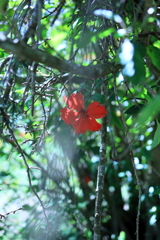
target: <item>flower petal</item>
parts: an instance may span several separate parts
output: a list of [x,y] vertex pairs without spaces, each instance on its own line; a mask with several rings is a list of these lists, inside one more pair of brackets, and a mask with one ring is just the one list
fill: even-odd
[[87,118],[88,118],[85,114],[81,114],[81,116],[80,117],[76,119],[76,121],[72,124],[74,129],[77,134],[80,133],[84,134],[86,131],[88,126],[87,122]]
[[69,108],[71,108],[71,109],[79,111],[83,109],[84,107],[84,98],[82,94],[80,93],[73,93],[72,95],[67,98],[66,97],[66,102]]
[[88,122],[87,120],[88,126],[87,130],[92,131],[99,131],[102,127],[103,126],[94,119],[90,118],[88,118]]
[[60,114],[62,120],[67,124],[73,124],[76,119],[77,115],[78,117],[78,112],[74,112],[74,111],[67,108],[63,108],[59,111],[61,112],[61,116]]
[[99,103],[95,101],[93,102],[88,106],[86,110],[86,114],[91,118],[97,119],[95,118],[100,118],[104,117],[107,113],[107,111],[105,107]]
[[80,117],[76,119],[76,121],[72,124],[76,133],[81,133],[83,134],[87,131],[85,130],[93,131],[97,131],[101,129],[102,127],[102,125],[95,121],[97,120],[90,118],[85,115],[85,113],[82,113]]

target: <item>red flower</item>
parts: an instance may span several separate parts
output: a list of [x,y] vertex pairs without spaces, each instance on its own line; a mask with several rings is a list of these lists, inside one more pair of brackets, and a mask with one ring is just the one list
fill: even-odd
[[76,133],[84,133],[87,131],[85,130],[93,131],[97,131],[101,129],[102,125],[98,123],[95,119],[104,117],[107,113],[107,111],[104,106],[99,103],[95,101],[90,104],[86,109],[85,111],[84,106],[84,98],[82,94],[80,93],[73,93],[70,97],[66,98],[66,104],[68,105],[68,109],[67,107],[61,109],[60,111],[62,120],[67,124],[72,124],[73,127]]

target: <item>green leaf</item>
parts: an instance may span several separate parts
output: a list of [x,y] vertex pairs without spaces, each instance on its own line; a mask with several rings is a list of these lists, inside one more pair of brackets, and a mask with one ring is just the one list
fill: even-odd
[[95,155],[99,155],[99,147],[97,146],[93,147],[92,146],[92,150]]
[[1,48],[0,50],[0,58],[3,58],[4,56],[4,52]]
[[134,49],[135,51],[140,53],[142,57],[145,57],[146,53],[146,47],[141,43],[138,42],[134,44]]
[[96,42],[99,38],[101,39],[108,36],[114,32],[115,32],[115,29],[114,28],[110,28],[104,31],[103,29],[103,31],[91,32],[88,31],[85,35],[85,37],[81,40],[80,40],[78,44],[77,44],[79,48],[83,48],[87,46],[88,44],[92,42]]
[[147,53],[151,59],[151,60],[154,66],[155,65],[160,71],[160,49],[156,47],[150,45],[150,46],[147,47]]
[[93,147],[91,146],[95,143],[95,139],[91,139],[85,142],[87,143],[84,143],[86,147],[87,145],[87,148]]
[[105,102],[105,98],[103,94],[102,96],[100,93],[93,93],[95,94],[91,96],[91,99],[94,101],[96,101],[100,103],[104,103]]
[[155,41],[153,45],[155,46],[153,47],[156,47],[160,49],[160,40],[156,40],[158,41]]
[[152,149],[158,145],[159,143],[160,145],[160,125],[158,121],[156,121],[157,123],[157,128],[155,132],[154,137],[151,148]]
[[102,38],[106,37],[115,32],[115,29],[114,28],[110,28],[106,30],[101,32],[96,35],[95,35],[91,38],[91,42],[93,42],[97,41],[97,38],[103,39]]
[[121,120],[115,113],[115,112],[112,111],[111,114],[111,119],[112,123],[116,125],[118,127],[123,131],[125,130]]
[[8,0],[1,0],[0,3],[0,12],[6,11],[5,10],[6,6],[7,8]]
[[26,204],[24,205],[23,206],[24,210],[27,211],[31,210],[32,208],[30,205]]
[[139,83],[144,81],[145,79],[146,72],[144,64],[144,59],[143,59],[145,52],[145,50],[144,47],[141,51],[139,50],[140,46],[134,46],[134,54],[133,58],[134,66],[134,71],[135,71],[134,75],[130,77],[128,76],[127,78],[135,85],[139,84]]
[[139,111],[146,105],[142,104],[136,104],[138,105],[134,105],[129,108],[124,112],[127,114],[134,115],[138,113],[139,113]]
[[160,96],[155,97],[157,98],[151,99],[151,100],[147,106],[143,108],[137,120],[138,125],[145,125],[143,124],[148,122],[148,121],[153,119],[156,114],[160,111]]
[[16,12],[12,9],[9,9],[7,12],[7,13],[9,17],[13,17],[13,16],[15,13]]

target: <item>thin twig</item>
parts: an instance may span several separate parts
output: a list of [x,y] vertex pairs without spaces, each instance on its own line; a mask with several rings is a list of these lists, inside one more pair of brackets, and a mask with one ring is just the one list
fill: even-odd
[[104,183],[105,169],[105,165],[107,160],[106,157],[106,139],[107,135],[106,128],[106,116],[105,116],[102,121],[101,139],[100,154],[100,160],[98,168],[97,180],[96,193],[95,211],[94,224],[94,240],[100,240],[101,238],[101,228],[102,208],[101,203],[102,205],[103,193]]
[[11,213],[15,214],[15,213],[20,210],[24,210],[24,208],[23,207],[20,208],[13,211],[8,212],[4,214],[0,214],[0,219],[4,218],[8,215],[13,214]]
[[35,91],[35,81],[36,71],[38,64],[35,62],[33,62],[32,67],[31,83],[32,85],[32,107],[31,108],[32,116],[34,116],[34,105]]
[[7,127],[13,139],[15,144],[16,144],[17,148],[18,149],[25,164],[27,171],[28,178],[30,187],[34,194],[37,198],[39,202],[42,207],[44,216],[45,216],[46,222],[47,223],[46,226],[46,236],[48,236],[48,230],[50,226],[47,215],[46,214],[45,208],[43,203],[39,196],[33,187],[32,184],[30,173],[30,167],[29,167],[24,154],[23,151],[20,146],[12,130],[8,124],[7,123]]
[[114,76],[114,90],[116,98],[117,101],[121,112],[122,121],[125,129],[125,133],[127,142],[129,147],[129,151],[134,172],[136,179],[136,180],[138,187],[138,206],[136,222],[136,240],[139,240],[139,219],[140,215],[141,201],[141,194],[142,194],[140,182],[136,168],[134,161],[134,156],[131,143],[130,142],[128,134],[129,130],[127,125],[125,119],[123,111],[122,106],[118,97],[117,89],[116,84],[116,76]]
[[[21,155],[23,159],[27,169],[27,171],[30,187],[33,192],[38,199],[42,207],[43,211],[47,224],[46,235],[46,240],[49,232],[49,228],[50,228],[54,229],[59,237],[59,239],[61,239],[59,235],[59,231],[57,229],[50,225],[49,220],[48,222],[48,217],[47,217],[45,209],[46,209],[43,204],[43,203],[38,195],[35,191],[32,185],[31,179],[30,176],[30,170],[32,169],[36,169],[42,171],[42,173],[49,177],[52,181],[56,182],[57,185],[58,183],[58,182],[56,178],[55,178],[50,174],[45,169],[41,164],[33,159],[30,154],[28,154],[24,151],[21,149],[20,144],[18,144],[16,137],[15,137],[13,132],[11,128],[8,126],[9,131],[12,136],[13,142],[9,142],[12,146],[16,148],[17,150]],[[32,162],[36,165],[38,166],[36,167],[29,167],[26,161],[26,157]],[[58,187],[64,191],[65,191],[59,184]],[[6,141],[6,139],[1,136],[4,141]],[[66,190],[65,195],[67,192]]]

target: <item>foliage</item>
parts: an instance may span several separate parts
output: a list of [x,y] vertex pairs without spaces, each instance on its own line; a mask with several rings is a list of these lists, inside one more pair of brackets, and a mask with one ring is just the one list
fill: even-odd
[[[106,161],[103,169],[105,173],[101,191],[103,199],[102,203],[101,226],[101,239],[129,240],[133,239],[158,240],[160,235],[159,179],[160,173],[159,155],[160,157],[159,114],[160,101],[159,90],[160,63],[159,10],[158,1],[117,1],[63,0],[59,1],[41,0],[29,0],[19,1],[3,0],[0,4],[0,149],[1,163],[0,167],[1,199],[1,214],[10,213],[1,217],[0,230],[0,239],[6,240],[13,239],[47,240],[56,239],[96,239],[94,227],[96,217],[95,210],[95,200],[97,200],[97,173],[99,164],[102,160]],[[84,134],[75,134],[74,130],[70,125],[66,125],[60,118],[60,110],[65,107],[64,97],[80,91],[84,97],[85,108],[94,100],[107,107],[107,126],[105,121],[98,120],[103,126],[102,131],[96,132],[88,131]],[[11,212],[23,206],[23,210],[16,211],[14,216]],[[104,137],[107,142],[103,144]]]

